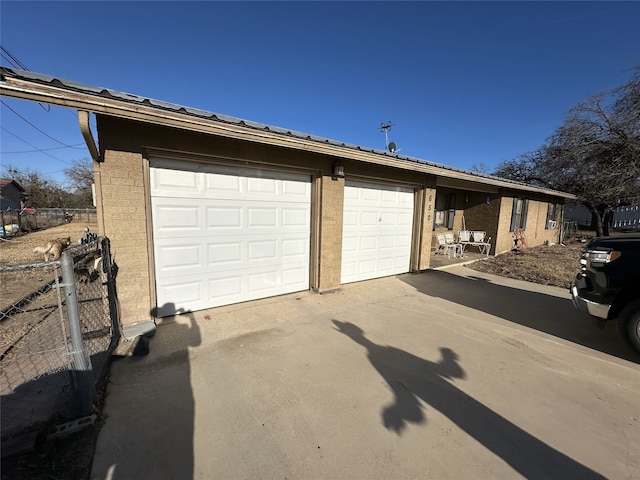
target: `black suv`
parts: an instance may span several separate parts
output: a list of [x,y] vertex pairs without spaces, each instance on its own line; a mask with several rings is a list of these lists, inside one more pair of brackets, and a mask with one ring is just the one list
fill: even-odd
[[581,269],[570,289],[575,307],[591,315],[601,329],[606,321],[616,319],[619,333],[623,339],[640,353],[640,233],[610,237],[595,237],[586,247],[581,257]]

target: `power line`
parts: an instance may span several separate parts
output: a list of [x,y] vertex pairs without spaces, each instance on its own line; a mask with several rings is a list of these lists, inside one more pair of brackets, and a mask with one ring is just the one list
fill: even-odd
[[69,165],[72,165],[72,163],[61,159],[54,156],[36,147],[28,142],[17,135],[8,130],[3,126],[0,126],[0,128],[9,134],[26,144],[33,148],[50,157],[56,160]]
[[[18,151],[0,151],[0,154],[21,154],[41,152],[70,148],[71,147],[66,147],[62,146],[64,147],[56,147],[41,149],[30,150]],[[83,148],[84,144],[80,143],[77,144],[72,146],[74,148]]]
[[45,132],[32,123],[17,112],[6,103],[4,101],[0,101],[3,105],[24,121],[38,131],[49,138],[62,145],[68,148],[77,148],[79,147],[74,147],[58,140]]
[[11,61],[13,61],[15,66],[22,69],[28,71],[29,69],[12,54],[4,46],[0,45],[0,50],[6,54],[9,58],[11,64]]
[[[6,59],[13,66],[29,72],[29,68],[25,65],[7,49],[4,46],[0,45],[0,51],[7,55],[2,55],[2,57]],[[38,103],[42,109],[48,112],[51,108],[50,105],[38,102]]]

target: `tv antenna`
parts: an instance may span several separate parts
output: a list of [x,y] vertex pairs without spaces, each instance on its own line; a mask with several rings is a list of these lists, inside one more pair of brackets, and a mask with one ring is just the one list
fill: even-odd
[[380,131],[385,134],[385,145],[386,150],[393,154],[399,151],[395,142],[389,142],[388,137],[388,133],[394,124],[390,121],[386,123],[381,123],[380,127]]

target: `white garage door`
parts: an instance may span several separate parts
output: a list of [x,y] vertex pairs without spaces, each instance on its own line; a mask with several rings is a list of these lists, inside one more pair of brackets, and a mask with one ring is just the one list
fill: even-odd
[[343,230],[341,282],[346,283],[408,272],[410,265],[414,196],[413,190],[407,188],[347,181],[345,188]]
[[309,176],[274,173],[267,171],[198,165],[189,170],[184,162],[153,161],[151,165],[151,197],[157,300],[161,317],[182,309],[191,311],[309,289],[310,212],[311,185]]

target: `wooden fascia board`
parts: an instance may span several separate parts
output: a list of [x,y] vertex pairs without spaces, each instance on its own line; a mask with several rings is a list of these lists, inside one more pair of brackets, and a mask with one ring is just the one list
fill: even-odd
[[98,114],[139,121],[191,131],[221,136],[234,139],[311,152],[334,157],[359,161],[455,179],[464,180],[475,183],[518,190],[531,191],[573,199],[571,195],[494,179],[485,178],[432,165],[394,158],[351,148],[311,141],[300,138],[233,125],[155,107],[75,91],[51,85],[42,84],[5,76],[5,81],[0,82],[0,95],[89,111]]

